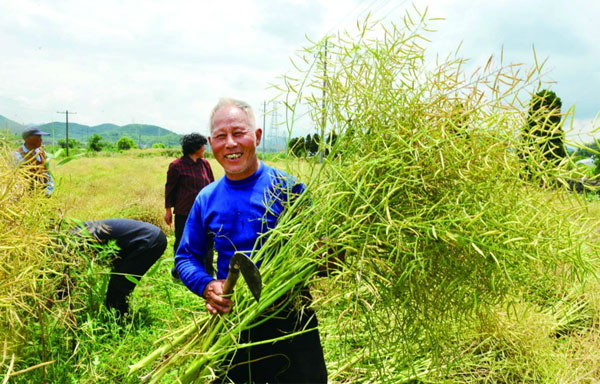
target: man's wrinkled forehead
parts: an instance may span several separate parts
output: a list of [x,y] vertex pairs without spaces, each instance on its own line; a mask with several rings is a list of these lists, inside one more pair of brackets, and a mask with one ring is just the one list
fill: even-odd
[[[227,128],[236,129],[248,129],[254,132],[254,125],[252,121],[252,116],[250,116],[249,112],[238,106],[234,105],[225,105],[216,110],[212,118],[210,126],[211,135],[217,130],[222,130]],[[227,109],[230,110],[236,110],[242,112],[234,114],[228,113],[224,116],[222,116],[222,112]],[[219,128],[215,129],[215,122],[218,122]],[[220,119],[217,121],[214,119],[216,118]],[[240,119],[240,115],[244,117]]]

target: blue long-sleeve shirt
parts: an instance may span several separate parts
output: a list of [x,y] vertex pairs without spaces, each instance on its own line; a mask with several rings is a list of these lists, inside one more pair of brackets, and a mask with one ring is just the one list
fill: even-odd
[[260,249],[266,238],[257,239],[263,234],[275,227],[279,218],[286,206],[294,196],[304,192],[305,186],[284,172],[269,166],[261,162],[258,170],[251,176],[242,180],[230,180],[225,176],[204,188],[198,195],[190,212],[175,259],[181,281],[192,291],[201,297],[207,284],[214,279],[206,270],[204,263],[210,244],[211,236],[214,240],[214,247],[218,254],[217,263],[217,279],[225,279],[227,275],[230,259],[237,250],[250,255],[251,251]]

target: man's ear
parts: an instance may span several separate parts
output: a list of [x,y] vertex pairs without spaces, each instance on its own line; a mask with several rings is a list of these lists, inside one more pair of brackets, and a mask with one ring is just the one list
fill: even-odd
[[256,146],[258,147],[261,141],[262,135],[262,128],[257,128],[255,129],[256,141]]

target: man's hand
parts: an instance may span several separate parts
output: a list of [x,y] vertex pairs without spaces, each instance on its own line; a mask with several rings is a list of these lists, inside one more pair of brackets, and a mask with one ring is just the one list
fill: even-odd
[[172,225],[172,213],[171,208],[166,208],[166,210],[164,218],[166,223],[171,227]]
[[206,286],[204,290],[203,295],[206,300],[206,306],[207,310],[213,314],[222,313],[228,313],[230,310],[233,303],[229,298],[222,297],[225,280],[213,280]]

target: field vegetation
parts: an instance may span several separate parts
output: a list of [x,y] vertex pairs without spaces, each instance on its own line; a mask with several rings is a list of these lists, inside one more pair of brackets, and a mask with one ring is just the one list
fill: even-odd
[[[132,297],[133,317],[118,323],[102,307],[111,249],[99,249],[69,235],[69,221],[125,217],[156,223],[173,239],[163,220],[163,190],[169,158],[160,148],[77,157],[52,170],[57,180],[56,194],[50,200],[28,186],[27,176],[12,166],[9,144],[2,140],[0,172],[6,182],[0,188],[0,252],[0,324],[3,352],[0,368],[6,382],[106,383],[171,382],[206,382],[213,380],[227,352],[242,346],[236,338],[273,302],[281,298],[298,303],[299,285],[309,285],[318,316],[330,383],[413,383],[592,383],[600,381],[599,202],[566,189],[566,180],[584,176],[568,156],[547,162],[546,145],[537,138],[520,139],[517,134],[528,125],[528,101],[543,87],[542,64],[528,68],[492,62],[474,74],[464,74],[460,57],[429,65],[424,58],[426,14],[408,14],[402,27],[379,28],[367,21],[356,34],[329,37],[326,71],[320,41],[299,56],[297,76],[286,76],[281,87],[288,109],[287,123],[293,125],[298,104],[310,104],[322,138],[335,133],[338,139],[318,143],[324,159],[279,155],[268,162],[299,176],[310,191],[289,208],[263,248],[252,257],[266,259],[260,269],[265,283],[260,304],[252,299],[243,283],[236,290],[233,314],[209,317],[201,300],[169,277],[173,254],[171,247],[139,283]],[[211,159],[216,178],[223,175],[219,165]]]

